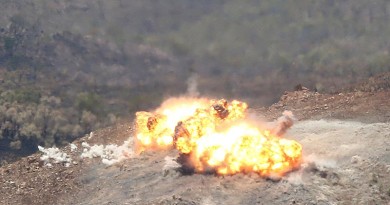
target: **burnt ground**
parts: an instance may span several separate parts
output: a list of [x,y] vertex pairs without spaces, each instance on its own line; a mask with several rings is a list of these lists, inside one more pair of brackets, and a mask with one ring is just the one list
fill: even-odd
[[297,118],[297,123],[287,132],[286,137],[299,141],[303,146],[304,163],[300,169],[288,174],[281,179],[266,179],[253,174],[239,174],[231,176],[198,175],[184,175],[167,166],[167,156],[176,157],[175,151],[155,152],[146,152],[110,166],[104,165],[100,159],[80,159],[81,143],[86,141],[90,144],[120,144],[132,135],[132,120],[124,120],[115,126],[93,132],[93,136],[88,135],[74,142],[80,148],[72,153],[69,145],[61,149],[72,157],[73,161],[69,167],[61,163],[48,167],[39,159],[42,154],[38,153],[0,167],[0,204],[206,204],[210,205],[225,204],[390,204],[390,74],[385,74],[343,90],[338,93],[327,94],[314,92],[306,89],[285,93],[278,103],[266,108],[253,108],[249,112],[260,113],[269,121],[277,119],[284,110],[291,110]]

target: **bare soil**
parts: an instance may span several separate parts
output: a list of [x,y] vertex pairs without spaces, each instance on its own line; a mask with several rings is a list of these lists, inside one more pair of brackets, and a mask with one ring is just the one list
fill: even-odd
[[[319,93],[304,89],[285,93],[278,103],[266,108],[254,108],[249,112],[260,113],[269,121],[277,119],[284,110],[291,110],[297,118],[297,123],[287,132],[286,137],[299,141],[303,146],[304,162],[299,170],[290,173],[281,179],[262,178],[254,174],[239,174],[225,177],[199,174],[183,175],[173,169],[163,169],[167,156],[176,157],[175,151],[157,152],[147,152],[111,166],[103,165],[99,159],[79,159],[81,149],[72,153],[69,145],[61,149],[72,157],[73,162],[69,168],[62,164],[54,164],[50,169],[40,160],[41,152],[0,167],[0,204],[206,204],[210,205],[225,204],[390,204],[390,77],[390,73],[353,86],[338,93],[329,94]],[[82,141],[92,144],[120,144],[132,135],[132,123],[130,118],[111,127],[96,131],[74,142],[80,149]]]

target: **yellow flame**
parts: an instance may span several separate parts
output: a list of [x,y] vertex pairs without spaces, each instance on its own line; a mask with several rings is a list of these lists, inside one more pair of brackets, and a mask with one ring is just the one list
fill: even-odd
[[179,152],[190,155],[190,160],[196,171],[201,172],[205,170],[213,169],[220,175],[233,174],[240,172],[255,172],[263,176],[273,174],[277,174],[281,175],[299,166],[301,161],[302,147],[298,142],[291,140],[285,139],[272,135],[269,130],[262,130],[245,121],[247,105],[246,103],[235,100],[229,103],[224,100],[215,101],[215,100],[196,99],[186,100],[171,100],[153,113],[143,112],[136,113],[136,134],[138,150],[153,149],[165,149],[174,146]]

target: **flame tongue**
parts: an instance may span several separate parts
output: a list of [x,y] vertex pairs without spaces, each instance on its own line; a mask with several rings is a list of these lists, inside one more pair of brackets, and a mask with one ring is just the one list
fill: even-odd
[[[207,103],[203,100],[198,103],[193,103],[199,101],[193,101],[189,104],[172,104],[171,108],[160,109],[156,113],[138,112],[136,116],[138,150],[153,149],[162,149],[169,148],[173,145],[181,154],[181,159],[177,160],[184,166],[196,172],[206,172],[213,170],[220,175],[233,174],[240,172],[255,172],[263,176],[274,174],[281,175],[299,166],[300,165],[302,148],[300,144],[292,140],[283,139],[267,130],[261,130],[245,121],[245,112],[247,108],[247,104],[236,100],[229,103],[225,100],[211,101]],[[174,112],[175,107],[187,108],[185,112]],[[168,116],[166,110],[170,111]]]
[[167,149],[172,147],[173,141],[172,137],[174,133],[175,127],[179,121],[186,119],[194,114],[197,109],[206,108],[208,105],[208,101],[204,99],[188,99],[175,98],[165,101],[162,106],[154,113],[146,112],[136,112],[136,149],[139,153],[147,149]]

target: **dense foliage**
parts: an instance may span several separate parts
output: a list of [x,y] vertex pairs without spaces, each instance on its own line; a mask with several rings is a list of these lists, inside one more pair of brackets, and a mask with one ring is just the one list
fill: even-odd
[[167,95],[185,92],[188,70],[175,71],[176,76],[169,76],[161,78],[166,72],[172,72],[179,67],[177,60],[158,49],[149,46],[135,45],[128,44],[125,48],[120,49],[106,41],[98,39],[89,39],[77,34],[65,31],[45,35],[40,24],[32,25],[11,20],[10,25],[0,31],[0,136],[0,152],[30,153],[36,150],[38,145],[46,146],[61,145],[96,129],[114,123],[118,117],[132,118],[130,114],[140,109],[146,109],[156,105]]
[[[228,0],[207,1],[203,0],[169,0],[165,1],[145,0],[126,1],[122,0],[98,1],[80,0],[17,0],[0,0],[0,73],[2,134],[0,146],[17,149],[38,144],[50,145],[72,139],[91,130],[108,124],[118,117],[127,117],[136,110],[150,108],[158,104],[163,98],[185,92],[188,77],[196,76],[200,94],[217,97],[242,98],[256,105],[274,103],[282,92],[300,83],[310,88],[322,91],[335,91],[347,84],[378,73],[390,70],[389,40],[390,2],[383,0],[368,1],[358,0],[332,1],[326,0],[311,1],[307,0],[290,1]],[[42,109],[47,111],[46,125],[41,121]],[[57,99],[57,105],[47,104],[47,99]],[[83,123],[83,116],[89,119],[89,125]]]

